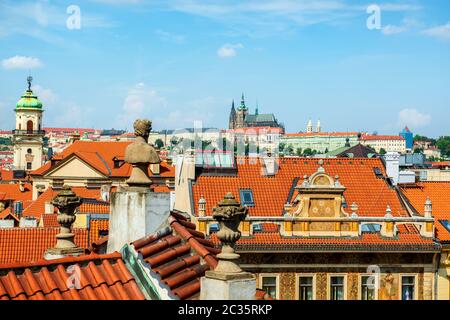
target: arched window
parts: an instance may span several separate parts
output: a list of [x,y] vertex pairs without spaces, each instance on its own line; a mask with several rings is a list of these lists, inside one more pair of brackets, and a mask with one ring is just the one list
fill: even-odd
[[33,130],[33,122],[34,121],[31,120],[27,121],[27,130],[28,132],[32,132]]

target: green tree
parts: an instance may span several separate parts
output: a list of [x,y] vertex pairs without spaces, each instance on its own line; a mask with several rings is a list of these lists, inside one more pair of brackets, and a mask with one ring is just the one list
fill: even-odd
[[384,155],[388,152],[383,148],[381,148],[379,153],[382,155]]
[[414,151],[414,153],[423,153],[424,149],[423,151],[423,148],[415,148]]
[[164,146],[164,142],[160,139],[158,138],[155,142],[155,146],[159,149],[163,148]]
[[298,156],[302,156],[302,148],[297,148],[296,151],[296,155]]
[[450,136],[441,136],[436,142],[436,146],[440,149],[442,156],[449,157],[450,157]]
[[304,155],[307,156],[312,156],[314,153],[312,149],[310,148],[306,148],[303,152]]

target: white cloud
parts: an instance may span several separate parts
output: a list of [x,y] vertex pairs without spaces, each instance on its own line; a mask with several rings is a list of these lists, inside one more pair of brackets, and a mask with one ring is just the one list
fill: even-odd
[[243,45],[239,43],[237,44],[225,44],[217,50],[217,55],[222,58],[228,58],[233,57],[237,55],[237,49],[239,49],[243,48]]
[[444,25],[431,28],[422,31],[422,34],[432,37],[441,39],[446,40],[450,40],[450,20],[448,23]]
[[131,126],[134,120],[141,117],[149,117],[159,111],[167,107],[167,102],[165,97],[162,97],[156,89],[148,87],[146,84],[141,82],[135,85],[129,89],[124,101],[122,109],[122,113],[118,116],[118,120],[123,126],[124,122],[127,126]]
[[33,91],[43,103],[45,105],[54,104],[57,100],[57,96],[51,89],[45,88],[39,85],[33,85],[32,88]]
[[419,112],[417,109],[409,108],[405,108],[400,111],[398,115],[398,124],[399,126],[403,126],[407,125],[411,127],[417,128],[426,126],[430,124],[432,119],[431,115],[424,113]]
[[405,26],[387,25],[382,28],[382,33],[385,35],[392,35],[402,33],[408,30],[407,29]]
[[15,56],[10,58],[2,60],[2,65],[4,69],[33,69],[38,68],[43,66],[42,62],[37,58],[24,56]]

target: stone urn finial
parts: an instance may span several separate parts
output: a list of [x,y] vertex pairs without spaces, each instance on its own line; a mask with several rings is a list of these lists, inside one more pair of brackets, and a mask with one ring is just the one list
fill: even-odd
[[60,233],[56,235],[57,242],[54,248],[47,250],[46,255],[47,259],[57,258],[69,255],[79,255],[84,253],[84,249],[78,248],[74,242],[75,235],[72,232],[71,228],[76,219],[75,211],[81,204],[81,198],[74,193],[68,185],[64,185],[62,189],[50,203],[59,210],[57,218],[57,221],[60,225]]
[[150,186],[152,182],[148,174],[148,168],[150,164],[160,164],[160,159],[154,147],[150,146],[148,142],[149,135],[152,128],[152,124],[150,120],[143,119],[139,119],[134,122],[134,128],[136,140],[127,147],[125,153],[125,161],[132,165],[132,171],[129,179],[126,181],[129,186]]
[[217,233],[217,236],[222,244],[222,248],[221,253],[217,255],[219,262],[214,271],[215,273],[232,274],[242,273],[242,269],[237,265],[236,261],[240,256],[234,252],[234,244],[240,239],[241,233],[238,229],[240,222],[244,220],[248,212],[248,208],[240,204],[235,198],[232,193],[227,193],[224,198],[219,202],[217,207],[213,208],[213,218],[220,223],[220,229]]

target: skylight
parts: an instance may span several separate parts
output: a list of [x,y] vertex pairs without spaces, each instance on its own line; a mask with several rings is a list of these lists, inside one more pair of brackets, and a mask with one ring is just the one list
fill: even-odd
[[446,230],[450,232],[450,221],[446,220],[439,220],[442,225],[446,228]]
[[240,196],[241,204],[247,206],[253,206],[255,205],[253,195],[253,193],[251,189],[241,189],[240,192]]

